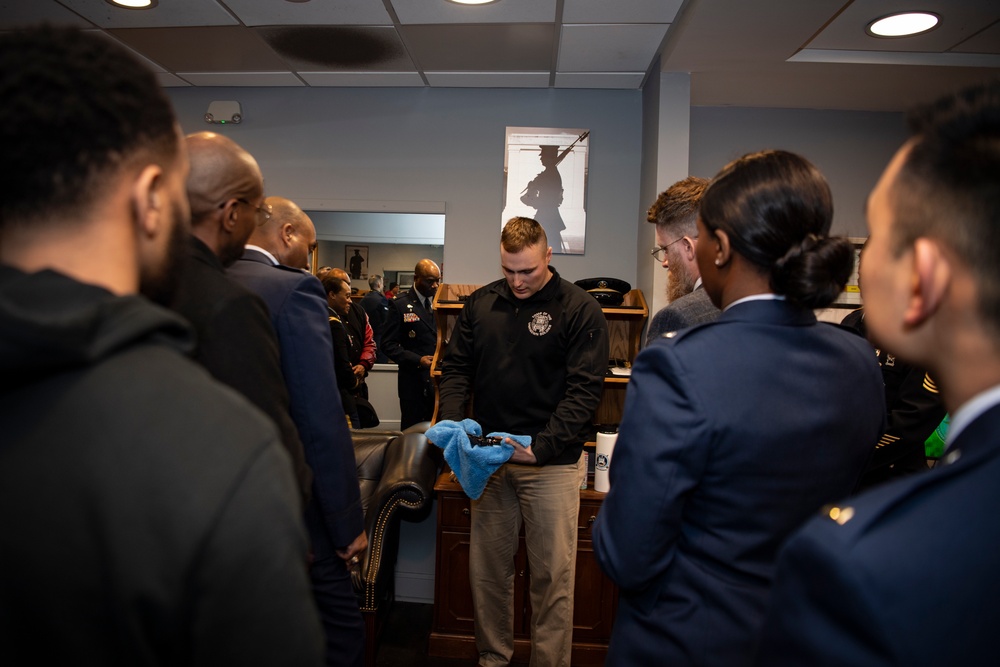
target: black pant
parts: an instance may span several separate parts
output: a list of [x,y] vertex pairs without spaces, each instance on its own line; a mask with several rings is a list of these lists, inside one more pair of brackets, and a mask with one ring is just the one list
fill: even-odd
[[405,378],[401,377],[399,394],[401,418],[400,427],[402,431],[415,424],[426,421],[430,421],[433,416],[434,406],[434,390],[429,377],[425,379],[419,378],[414,381],[413,377]]
[[314,500],[306,509],[306,525],[311,544],[312,560],[309,569],[311,587],[323,627],[326,641],[326,667],[363,667],[365,660],[365,625],[347,565],[336,553],[328,532],[323,523],[318,506]]

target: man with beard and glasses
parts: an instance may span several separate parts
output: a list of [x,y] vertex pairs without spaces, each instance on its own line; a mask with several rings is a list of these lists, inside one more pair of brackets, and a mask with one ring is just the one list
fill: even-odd
[[278,343],[265,303],[256,295],[225,275],[225,269],[239,258],[252,231],[270,218],[269,208],[264,201],[263,178],[256,160],[230,138],[211,132],[199,132],[185,137],[191,167],[186,187],[191,209],[191,231],[184,259],[177,274],[177,286],[171,306],[194,326],[197,338],[195,357],[216,379],[237,390],[275,421],[285,447],[291,457],[304,504],[309,501],[312,479],[297,429],[289,413],[289,399],[281,369]]
[[655,236],[657,245],[650,254],[668,270],[668,304],[651,318],[647,333],[647,343],[663,335],[697,324],[713,321],[718,318],[720,311],[712,303],[702,286],[700,274],[695,255],[698,239],[696,224],[701,197],[708,184],[708,180],[696,177],[689,177],[676,183],[660,194],[648,211],[647,221],[656,225]]
[[153,73],[113,42],[74,29],[32,28],[0,35],[0,150],[7,169],[0,207],[0,522],[0,649],[5,664],[171,665],[175,664],[316,665],[322,658],[322,630],[308,590],[306,540],[292,467],[272,422],[240,395],[215,382],[189,358],[194,335],[185,321],[139,294],[169,298],[169,279],[187,240],[187,150],[169,103]]

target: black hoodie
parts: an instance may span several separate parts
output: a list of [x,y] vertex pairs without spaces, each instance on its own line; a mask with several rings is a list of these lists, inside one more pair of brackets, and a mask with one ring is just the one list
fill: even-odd
[[280,445],[273,424],[236,393],[214,382],[184,354],[191,348],[191,333],[183,319],[136,296],[121,297],[50,271],[28,274],[0,265],[0,527],[0,663],[135,665],[188,664],[318,664],[322,654],[322,633],[312,604],[305,570],[306,546],[288,457]]

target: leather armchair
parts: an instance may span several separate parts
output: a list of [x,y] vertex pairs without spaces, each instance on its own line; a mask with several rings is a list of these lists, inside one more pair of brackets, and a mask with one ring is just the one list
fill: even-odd
[[352,569],[352,578],[366,626],[366,666],[374,665],[379,634],[394,596],[394,570],[399,544],[399,524],[401,519],[420,520],[429,513],[434,484],[440,461],[440,450],[429,443],[423,433],[430,425],[423,423],[409,428],[405,432],[377,430],[351,430],[369,545],[358,565]]

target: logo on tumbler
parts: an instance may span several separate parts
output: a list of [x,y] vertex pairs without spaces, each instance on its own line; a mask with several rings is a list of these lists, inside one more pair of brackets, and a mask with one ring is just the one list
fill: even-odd
[[603,453],[598,453],[596,459],[595,465],[595,469],[598,470],[605,471],[609,469],[609,458],[607,454]]

